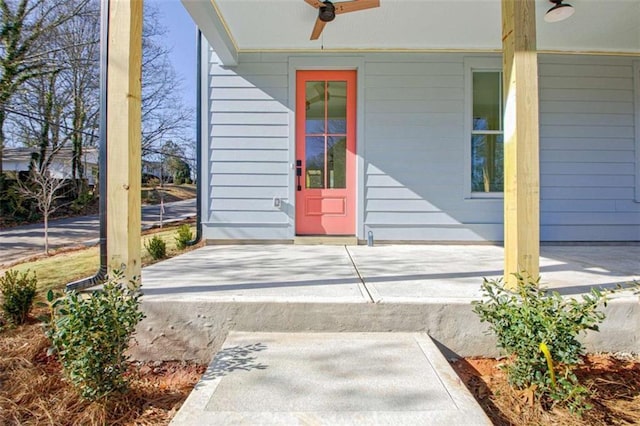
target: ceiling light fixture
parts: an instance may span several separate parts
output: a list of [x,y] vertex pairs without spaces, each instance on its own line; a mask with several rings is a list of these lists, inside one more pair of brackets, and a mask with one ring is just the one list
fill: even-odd
[[544,20],[549,23],[558,22],[564,20],[568,18],[574,14],[575,10],[570,4],[562,4],[563,0],[548,0],[556,5],[549,9],[545,15]]

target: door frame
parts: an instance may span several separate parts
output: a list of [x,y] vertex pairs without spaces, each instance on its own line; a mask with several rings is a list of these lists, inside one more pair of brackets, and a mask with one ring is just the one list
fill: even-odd
[[295,172],[296,148],[296,71],[316,70],[327,71],[356,70],[356,146],[355,177],[356,183],[355,190],[356,194],[355,199],[355,236],[360,240],[364,240],[364,221],[365,213],[364,209],[365,203],[364,197],[365,191],[364,172],[366,167],[364,158],[366,142],[364,100],[364,90],[365,62],[363,57],[314,55],[312,56],[295,56],[289,57],[288,68],[288,96],[289,118],[289,160],[290,172],[288,196],[287,202],[291,205],[289,212],[289,233],[290,239],[294,239],[296,235],[295,213],[296,209],[296,181]]
[[[297,129],[296,138],[296,212],[295,229],[296,235],[321,235],[332,236],[337,235],[356,236],[356,157],[357,142],[356,131],[357,123],[356,119],[357,109],[357,70],[297,70],[296,75],[296,123]],[[346,82],[345,129],[345,187],[332,188],[324,186],[322,189],[306,188],[307,153],[305,121],[306,85],[312,81],[332,82]],[[322,200],[329,200],[338,197],[344,200],[344,214],[332,214],[322,213],[318,215],[305,213],[306,208],[297,204],[303,200],[307,201],[317,197]],[[325,139],[324,157],[327,162],[327,140]],[[326,186],[328,177],[323,172],[324,182]],[[298,171],[302,171],[302,178],[298,180]],[[324,115],[326,120],[327,109],[325,105]],[[323,162],[324,167],[328,166]]]

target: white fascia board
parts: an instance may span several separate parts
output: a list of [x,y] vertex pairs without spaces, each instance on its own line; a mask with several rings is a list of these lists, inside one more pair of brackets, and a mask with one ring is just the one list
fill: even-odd
[[238,63],[238,52],[234,42],[216,8],[211,0],[181,0],[185,8],[191,16],[193,20],[225,66],[236,66]]

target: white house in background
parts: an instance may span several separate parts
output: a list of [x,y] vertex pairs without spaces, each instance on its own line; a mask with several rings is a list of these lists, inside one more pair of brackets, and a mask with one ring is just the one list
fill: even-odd
[[[202,50],[203,148],[203,236],[210,241],[264,240],[291,241],[302,235],[348,235],[364,241],[371,232],[376,241],[501,241],[504,237],[504,170],[503,137],[505,130],[502,73],[501,1],[497,0],[380,0],[380,7],[339,15],[325,26],[317,40],[309,40],[319,12],[316,0],[181,0],[207,39]],[[539,157],[540,237],[541,241],[640,241],[640,0],[571,0],[576,13],[564,22],[548,23],[542,19],[552,4],[547,0],[535,0],[538,59]]]
[[[38,148],[5,148],[3,155],[3,170],[6,172],[28,172],[34,154],[38,152]],[[69,148],[61,148],[55,155],[49,167],[49,170],[52,176],[59,179],[69,178],[72,174],[71,166],[72,162],[72,150]],[[93,185],[97,184],[98,169],[99,161],[99,153],[97,148],[83,148],[82,161],[85,172],[85,177],[89,185]]]

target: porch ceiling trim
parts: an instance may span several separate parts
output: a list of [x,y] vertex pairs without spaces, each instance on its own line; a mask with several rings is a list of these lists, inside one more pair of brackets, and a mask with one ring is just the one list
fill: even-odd
[[[314,11],[301,0],[181,0],[211,45],[215,49],[224,65],[231,66],[238,64],[238,54],[251,53],[384,53],[389,52],[412,53],[501,53],[499,6],[499,0],[462,0],[456,3],[443,0],[425,0],[421,2],[405,3],[398,0],[385,0],[381,8],[350,15],[346,23],[337,21],[320,41],[308,41],[308,35]],[[623,0],[613,3],[590,0],[583,0],[576,4],[579,13],[565,22],[552,25],[537,19],[539,53],[564,54],[640,56],[640,0]],[[548,0],[535,0],[538,17],[542,16],[549,6]],[[442,20],[448,16],[458,16],[458,20],[445,25]],[[415,15],[426,17],[424,23],[416,26]],[[453,7],[458,8],[451,12],[447,12]],[[367,29],[376,28],[373,33]]]
[[238,56],[239,50],[230,30],[213,0],[204,1],[200,0],[181,0],[184,6],[205,37],[216,52],[223,64],[229,66],[234,66],[238,64]]

